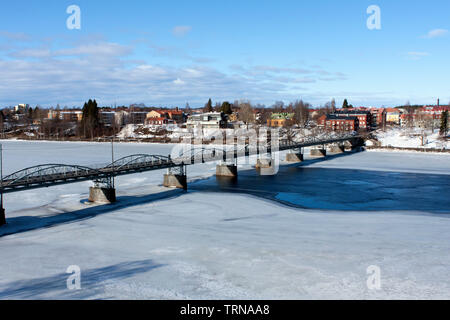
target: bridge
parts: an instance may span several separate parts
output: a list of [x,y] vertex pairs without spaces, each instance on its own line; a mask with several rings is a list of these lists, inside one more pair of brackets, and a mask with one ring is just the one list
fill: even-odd
[[187,189],[186,166],[198,163],[221,161],[221,164],[217,165],[216,176],[229,177],[237,177],[237,167],[236,160],[240,157],[248,157],[254,155],[260,156],[266,154],[270,155],[270,159],[264,163],[258,160],[256,167],[263,174],[270,174],[274,166],[272,159],[272,153],[289,150],[294,151],[288,154],[286,160],[290,162],[303,162],[303,149],[307,147],[318,147],[310,151],[312,156],[326,156],[325,146],[335,144],[333,152],[344,152],[344,143],[350,143],[352,148],[362,145],[363,141],[359,136],[350,135],[338,138],[318,140],[311,138],[299,143],[280,140],[275,146],[269,136],[264,144],[250,145],[247,141],[243,146],[239,146],[235,140],[233,144],[226,144],[222,146],[207,146],[191,144],[189,148],[175,158],[168,156],[143,154],[130,155],[117,160],[102,168],[93,168],[85,166],[60,164],[47,164],[29,167],[1,178],[0,189],[1,196],[0,219],[0,226],[6,223],[5,212],[3,205],[3,194],[48,187],[85,181],[94,181],[94,186],[90,188],[89,202],[111,203],[116,201],[114,181],[114,177],[142,172],[166,169],[168,173],[164,175],[164,186]]

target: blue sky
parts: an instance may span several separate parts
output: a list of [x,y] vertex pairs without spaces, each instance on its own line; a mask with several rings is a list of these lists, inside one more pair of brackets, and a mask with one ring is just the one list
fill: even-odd
[[[46,106],[79,106],[87,99],[95,97],[102,105],[140,103],[151,105],[184,106],[188,102],[193,106],[202,106],[210,96],[215,101],[248,99],[255,103],[270,105],[279,99],[287,102],[302,98],[317,106],[335,98],[339,105],[345,97],[354,105],[379,106],[392,106],[404,103],[434,103],[438,97],[444,103],[450,102],[450,18],[450,2],[446,0],[412,1],[319,0],[315,1],[252,1],[195,1],[102,1],[71,1],[30,0],[3,3],[0,12],[0,106],[22,103]],[[68,5],[78,5],[81,10],[81,30],[69,30],[66,26]],[[366,11],[369,5],[378,5],[381,10],[381,30],[369,30],[365,24],[369,16]]]

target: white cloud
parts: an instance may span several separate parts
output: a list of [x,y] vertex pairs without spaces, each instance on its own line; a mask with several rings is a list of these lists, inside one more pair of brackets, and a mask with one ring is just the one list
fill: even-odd
[[299,88],[298,85],[319,82],[322,73],[338,77],[338,73],[329,72],[293,67],[268,66],[242,67],[226,72],[197,62],[193,59],[185,59],[184,63],[178,66],[159,64],[152,57],[152,64],[145,60],[135,60],[134,53],[135,47],[109,42],[103,39],[92,39],[88,44],[76,43],[62,47],[54,48],[52,43],[37,43],[35,48],[30,44],[25,48],[19,45],[11,46],[7,58],[0,58],[0,106],[14,105],[19,101],[25,101],[32,105],[53,106],[58,103],[63,106],[79,106],[88,98],[96,98],[100,104],[107,105],[116,101],[122,104],[141,102],[149,104],[174,104],[188,102],[203,104],[210,96],[219,101],[234,99],[248,99],[259,102],[273,101],[283,99],[295,99],[300,91],[304,94],[307,89]]
[[418,60],[424,57],[429,56],[429,53],[427,52],[422,52],[412,51],[414,52],[409,52],[407,53],[407,57],[412,60]]
[[20,58],[41,58],[50,57],[52,53],[51,52],[48,48],[28,48],[20,50],[16,51],[13,51],[10,55],[10,56]]
[[192,29],[192,27],[190,26],[175,26],[172,31],[172,33],[176,36],[183,36],[189,33]]
[[423,37],[428,39],[440,37],[447,35],[449,31],[445,29],[435,29],[430,31]]
[[30,41],[31,37],[27,34],[19,32],[16,32],[0,31],[0,37],[6,38],[7,39],[11,41],[25,42]]
[[176,85],[181,85],[185,84],[185,82],[179,78],[178,78],[172,82]]
[[113,56],[124,56],[129,54],[133,51],[130,47],[124,46],[116,43],[98,42],[100,43],[96,43],[87,45],[82,45],[72,48],[59,50],[55,52],[55,56],[77,56],[82,55]]

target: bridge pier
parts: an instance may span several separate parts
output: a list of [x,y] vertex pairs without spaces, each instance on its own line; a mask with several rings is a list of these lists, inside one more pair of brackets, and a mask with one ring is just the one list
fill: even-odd
[[318,149],[311,149],[310,151],[310,155],[313,157],[326,157],[326,150],[325,148],[322,148]]
[[275,175],[278,170],[278,168],[275,168],[275,159],[271,158],[272,159],[266,159],[268,158],[264,159],[258,159],[256,164],[255,167],[259,175]]
[[257,161],[255,167],[256,169],[265,168],[269,168],[271,166],[273,159],[264,158],[262,159],[257,159]]
[[300,148],[300,150],[292,152],[287,153],[286,156],[286,162],[296,163],[305,161],[304,160],[304,156],[302,151]]
[[186,175],[180,175],[169,173],[164,175],[164,181],[163,183],[164,187],[175,188],[187,190],[187,179]]
[[364,149],[363,148],[363,147],[359,145],[351,145],[349,146],[345,146],[345,151],[354,152],[358,152]]
[[5,210],[4,208],[0,208],[0,226],[2,226],[6,224],[6,219]]
[[365,144],[364,139],[360,138],[356,138],[349,140],[346,146],[346,150],[354,152],[358,152],[362,150],[362,148],[364,145]]
[[339,145],[337,146],[331,146],[330,149],[330,153],[337,154],[341,154],[345,152],[345,147],[343,145]]
[[216,166],[216,177],[236,177],[238,176],[238,172],[237,165],[231,164],[233,165],[227,164],[221,164]]
[[187,190],[187,177],[184,165],[181,165],[179,171],[177,172],[173,172],[172,169],[168,169],[168,172],[164,175],[163,186],[165,187],[182,189]]
[[89,201],[91,202],[105,204],[110,204],[116,202],[116,192],[115,188],[106,188],[95,186],[90,188]]

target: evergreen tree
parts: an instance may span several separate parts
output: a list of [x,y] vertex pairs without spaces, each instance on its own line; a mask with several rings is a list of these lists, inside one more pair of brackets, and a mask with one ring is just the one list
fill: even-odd
[[211,97],[205,105],[203,112],[204,111],[206,113],[213,112],[213,109]]
[[90,133],[92,139],[94,136],[95,130],[99,128],[100,123],[99,118],[99,109],[96,100],[91,100],[91,99],[86,103],[84,105],[82,111],[82,123],[81,123],[85,138],[87,132],[91,132]]
[[443,112],[442,112],[441,116],[440,133],[441,136],[446,136],[448,132],[448,115],[449,115],[447,110]]
[[229,115],[232,114],[232,110],[231,105],[229,102],[225,101],[226,102],[223,102],[221,107],[220,110],[222,112]]
[[344,99],[343,106],[344,109],[348,109],[349,107],[347,99]]
[[37,106],[36,106],[33,112],[33,119],[40,119],[40,108]]

